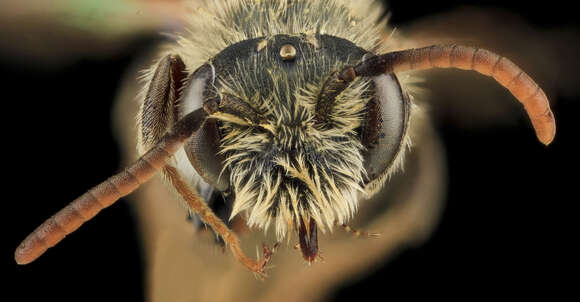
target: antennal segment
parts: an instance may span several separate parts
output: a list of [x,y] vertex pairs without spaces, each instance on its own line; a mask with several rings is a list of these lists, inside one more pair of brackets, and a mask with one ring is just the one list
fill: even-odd
[[167,161],[185,142],[193,133],[199,129],[209,115],[201,108],[192,112],[176,123],[174,127],[160,139],[158,143],[136,161],[121,172],[111,177],[82,195],[43,223],[24,240],[15,251],[15,259],[18,264],[27,264],[35,260],[43,254],[48,248],[52,247],[62,240],[65,236],[75,231],[85,222],[93,218],[103,209],[110,206],[118,200],[136,190],[139,186],[153,177],[159,170],[165,166]]

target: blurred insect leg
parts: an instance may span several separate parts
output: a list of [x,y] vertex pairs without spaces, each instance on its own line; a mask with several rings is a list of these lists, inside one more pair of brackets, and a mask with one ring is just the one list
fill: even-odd
[[[197,232],[201,232],[207,230],[207,227],[195,212],[189,207],[186,219],[192,224],[194,228]],[[208,186],[206,190],[202,190],[198,187],[197,189],[202,199],[206,201],[211,208],[212,201],[215,197],[214,194],[216,194],[213,188]]]
[[[219,219],[223,221],[226,225],[238,235],[248,230],[247,224],[241,217],[237,216],[232,220],[228,219],[231,215],[233,200],[229,200],[230,198],[223,196],[223,193],[210,187],[209,190],[201,191],[196,186],[196,190],[202,198]],[[198,232],[211,232],[215,234],[215,243],[225,248],[225,243],[221,237],[206,224],[201,219],[194,211],[189,208],[188,220],[193,224],[194,229]]]
[[376,238],[380,237],[380,233],[369,232],[363,231],[359,229],[354,229],[350,227],[350,226],[346,224],[342,224],[341,226],[345,231],[350,233],[354,235],[355,237],[360,238]]
[[183,118],[152,148],[126,169],[111,177],[79,197],[43,223],[25,239],[15,251],[15,259],[18,264],[27,264],[38,258],[49,248],[54,246],[66,236],[76,230],[85,222],[93,218],[103,209],[110,206],[119,199],[131,193],[143,183],[152,178],[161,168],[165,166],[167,161],[203,123],[207,117],[207,113],[202,109],[198,109]]
[[214,231],[222,237],[225,242],[230,248],[235,258],[251,271],[258,274],[261,278],[265,276],[264,268],[272,256],[272,251],[266,246],[264,246],[263,253],[263,259],[255,261],[245,255],[241,248],[239,239],[235,233],[220,219],[216,215],[202,199],[193,188],[183,181],[177,170],[171,166],[164,167],[164,172],[176,190],[183,198],[195,213],[197,213],[204,223],[208,224]]

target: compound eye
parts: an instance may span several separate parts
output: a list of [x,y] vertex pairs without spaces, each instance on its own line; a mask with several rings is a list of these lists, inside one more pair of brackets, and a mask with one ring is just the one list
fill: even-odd
[[[227,172],[222,173],[224,159],[219,154],[220,140],[220,136],[218,128],[218,122],[214,119],[208,119],[205,123],[184,145],[184,149],[188,159],[195,170],[203,179],[208,184],[220,191],[224,191],[228,189],[229,185],[229,176]],[[208,89],[214,80],[215,72],[212,66],[206,64],[193,73],[182,98],[179,102],[180,118],[193,111],[203,106]]]
[[393,73],[386,75],[382,75],[372,78],[375,91],[375,96],[367,105],[367,113],[365,121],[361,130],[361,141],[367,150],[363,153],[364,161],[364,166],[366,170],[368,179],[364,180],[366,186],[375,182],[380,182],[383,176],[387,174],[392,167],[395,159],[403,147],[403,141],[406,132],[409,119],[410,109],[410,102],[407,95],[403,90],[397,78]]

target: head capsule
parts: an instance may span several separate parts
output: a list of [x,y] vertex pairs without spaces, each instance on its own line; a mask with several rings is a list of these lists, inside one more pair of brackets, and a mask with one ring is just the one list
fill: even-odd
[[325,84],[332,74],[346,66],[360,63],[368,52],[348,40],[328,35],[276,35],[268,37],[246,40],[227,47],[193,73],[180,101],[181,116],[203,106],[216,113],[186,145],[186,152],[193,166],[205,181],[219,190],[232,192],[232,217],[243,212],[249,225],[265,229],[274,224],[278,238],[283,238],[289,230],[304,230],[309,233],[312,224],[322,230],[347,222],[357,210],[359,195],[374,190],[381,185],[402,150],[409,119],[410,103],[395,75],[381,75],[370,78],[359,78],[336,96],[321,116],[319,105]]

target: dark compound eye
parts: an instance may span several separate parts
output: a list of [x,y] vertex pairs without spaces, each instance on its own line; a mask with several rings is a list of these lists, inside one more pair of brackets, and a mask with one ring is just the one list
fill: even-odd
[[367,150],[363,153],[364,161],[364,166],[367,172],[368,179],[364,182],[367,184],[379,179],[390,170],[396,157],[402,148],[410,113],[410,102],[407,95],[403,90],[396,76],[392,74],[380,75],[372,78],[374,86],[375,94],[374,98],[367,104],[367,114],[361,130],[361,141]]
[[[208,119],[199,131],[193,134],[191,138],[184,144],[184,150],[189,160],[196,171],[204,180],[208,184],[220,191],[225,191],[229,185],[229,176],[227,173],[221,174],[223,166],[223,159],[218,152],[220,140],[217,122],[215,119]],[[205,99],[204,93],[208,93],[208,87],[214,81],[215,71],[211,65],[206,64],[201,67],[192,75],[187,87],[179,103],[180,117],[185,115],[192,111],[202,107]]]

